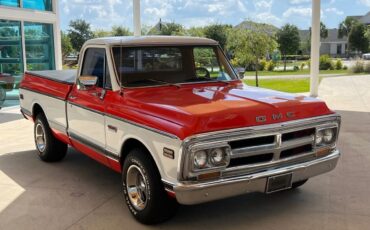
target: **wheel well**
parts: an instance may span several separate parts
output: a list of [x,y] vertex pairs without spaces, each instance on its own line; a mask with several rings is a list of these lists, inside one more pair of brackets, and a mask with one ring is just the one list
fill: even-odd
[[136,139],[132,138],[126,140],[122,147],[121,151],[120,162],[122,168],[124,161],[126,157],[132,149],[139,148],[140,148],[146,151],[148,155],[157,168],[158,168],[154,160],[149,151],[144,144]]
[[41,113],[44,114],[44,112],[42,108],[39,104],[35,104],[33,107],[32,114],[33,118],[35,119],[37,115]]

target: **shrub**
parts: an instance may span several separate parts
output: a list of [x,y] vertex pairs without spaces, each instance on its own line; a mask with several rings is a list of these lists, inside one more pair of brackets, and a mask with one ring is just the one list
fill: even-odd
[[276,63],[272,61],[270,61],[267,63],[266,70],[269,71],[274,71],[275,67],[276,67]]
[[294,64],[293,70],[295,71],[299,71],[299,66],[295,65]]
[[351,72],[354,73],[360,73],[364,72],[364,65],[363,61],[356,61],[354,65],[351,68]]
[[319,69],[322,70],[328,70],[332,68],[333,68],[333,62],[331,60],[329,55],[322,55],[319,60]]
[[259,63],[259,70],[262,71],[266,69],[267,65],[268,64],[266,60],[261,60]]
[[348,66],[344,65],[343,68],[343,70],[348,70]]
[[339,59],[338,59],[335,64],[335,68],[336,70],[340,70],[343,69],[343,64],[341,60]]
[[367,62],[364,66],[364,72],[366,73],[370,73],[370,62]]

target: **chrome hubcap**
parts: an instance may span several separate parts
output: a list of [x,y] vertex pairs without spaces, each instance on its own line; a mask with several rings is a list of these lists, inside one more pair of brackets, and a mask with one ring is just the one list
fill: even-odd
[[42,152],[45,150],[46,145],[44,129],[41,124],[36,124],[35,133],[35,139],[36,145],[39,151]]
[[146,206],[147,202],[147,190],[145,178],[141,170],[138,166],[134,165],[131,165],[128,170],[127,172],[126,181],[126,187],[128,192],[128,196],[131,202],[135,209],[139,210],[143,210]]

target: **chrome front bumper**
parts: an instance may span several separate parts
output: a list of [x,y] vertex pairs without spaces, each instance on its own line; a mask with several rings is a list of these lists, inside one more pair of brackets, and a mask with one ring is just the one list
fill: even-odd
[[253,192],[265,192],[268,177],[288,173],[292,173],[292,183],[297,182],[331,171],[336,167],[340,154],[339,150],[336,150],[329,155],[322,158],[290,166],[253,174],[237,177],[202,183],[182,183],[174,185],[173,189],[176,195],[177,201],[181,204],[189,205],[202,203],[206,202]]

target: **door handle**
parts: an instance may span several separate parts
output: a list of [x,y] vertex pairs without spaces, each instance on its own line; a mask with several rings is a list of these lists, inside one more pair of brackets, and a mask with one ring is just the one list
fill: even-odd
[[76,96],[71,95],[70,94],[69,99],[75,100],[74,99],[78,98]]

